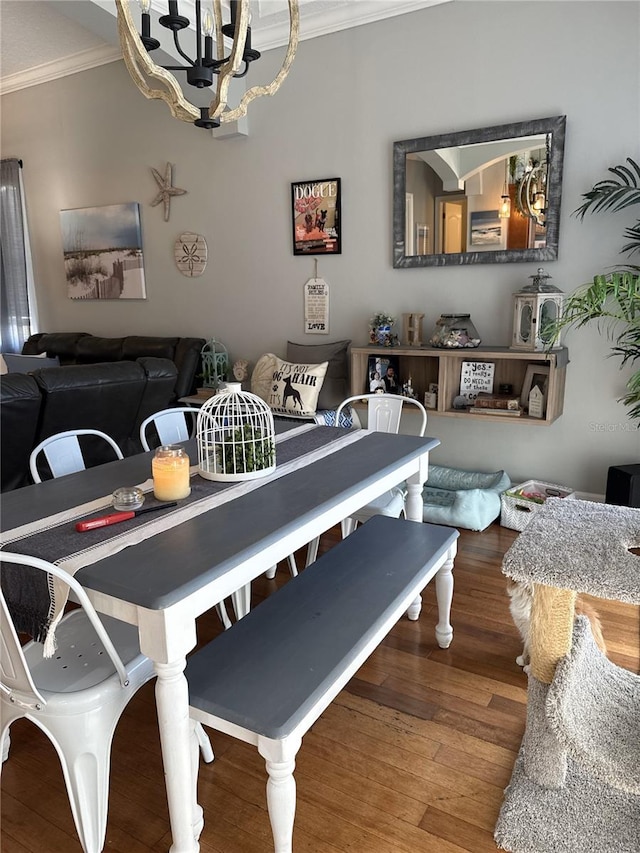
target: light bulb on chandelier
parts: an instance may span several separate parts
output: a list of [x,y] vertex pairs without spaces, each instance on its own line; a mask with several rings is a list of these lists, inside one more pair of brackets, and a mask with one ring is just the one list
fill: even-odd
[[502,194],[498,211],[498,218],[503,219],[510,218],[511,214],[511,200],[508,187],[508,160],[505,158],[505,179]]

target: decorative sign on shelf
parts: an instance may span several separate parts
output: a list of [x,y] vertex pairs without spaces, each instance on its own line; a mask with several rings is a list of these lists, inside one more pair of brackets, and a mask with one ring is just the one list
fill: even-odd
[[202,275],[206,267],[208,254],[207,244],[204,236],[189,232],[185,232],[176,239],[174,247],[174,256],[177,268],[184,275],[188,277],[197,277]]
[[463,361],[461,368],[460,395],[466,398],[469,403],[473,403],[480,392],[493,393],[495,366],[495,362],[471,362]]
[[304,286],[304,331],[308,334],[329,334],[329,286],[325,280],[316,277],[308,280]]

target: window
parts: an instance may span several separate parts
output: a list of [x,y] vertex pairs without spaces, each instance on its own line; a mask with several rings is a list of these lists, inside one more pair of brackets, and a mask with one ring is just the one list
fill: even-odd
[[21,171],[22,161],[13,158],[0,161],[0,348],[3,352],[21,352],[22,345],[35,328],[35,302],[33,286],[33,276]]

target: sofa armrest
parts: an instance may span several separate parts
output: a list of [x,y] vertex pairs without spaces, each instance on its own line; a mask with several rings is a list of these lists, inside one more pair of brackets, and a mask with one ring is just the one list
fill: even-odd
[[61,333],[38,333],[30,336],[23,346],[21,354],[38,354],[45,353],[49,356],[58,356],[62,365],[75,362],[77,345],[80,338],[91,337],[88,333]]
[[178,377],[176,382],[175,393],[176,399],[195,393],[198,375],[201,371],[201,351],[206,342],[204,338],[182,338],[178,341],[174,358],[178,371]]
[[41,394],[35,379],[29,374],[21,373],[3,374],[0,383],[0,431],[2,436],[0,461],[1,491],[6,491],[22,487],[29,483],[29,457],[35,441],[41,404]]

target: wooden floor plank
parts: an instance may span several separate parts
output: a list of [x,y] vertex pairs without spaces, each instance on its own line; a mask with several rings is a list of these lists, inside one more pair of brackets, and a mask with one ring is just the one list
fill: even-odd
[[390,720],[409,735],[432,740],[440,744],[454,746],[467,752],[469,756],[477,756],[503,767],[512,768],[516,755],[515,751],[506,749],[488,741],[469,736],[429,720],[420,719],[408,714],[403,714],[355,695],[345,690],[336,699],[334,704],[343,704],[347,707],[357,709],[363,714],[372,714],[376,719]]
[[450,840],[454,839],[457,844],[470,853],[493,853],[496,849],[492,832],[478,828],[474,824],[446,813],[434,807],[430,807],[427,811],[421,824],[422,828],[442,839]]

